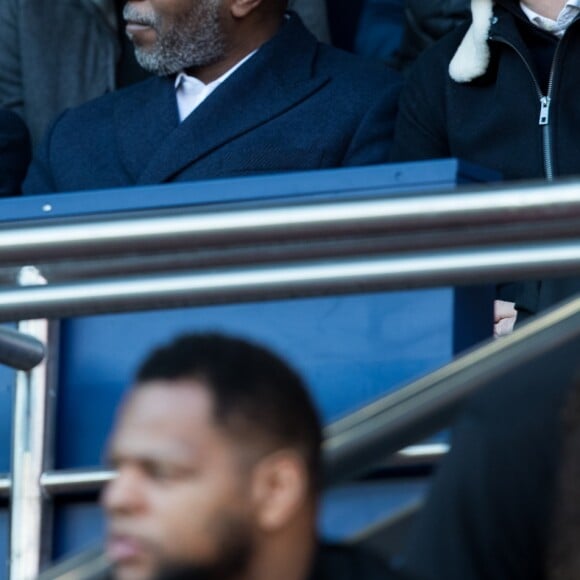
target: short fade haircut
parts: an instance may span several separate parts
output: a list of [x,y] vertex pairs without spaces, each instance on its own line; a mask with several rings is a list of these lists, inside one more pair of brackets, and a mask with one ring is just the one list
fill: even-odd
[[182,336],[152,352],[137,371],[135,388],[152,381],[176,381],[182,379],[197,379],[206,387],[213,398],[214,419],[219,426],[244,444],[265,448],[268,453],[282,449],[291,449],[298,453],[303,459],[307,468],[311,491],[315,494],[320,490],[322,429],[318,415],[308,392],[300,376],[283,360],[268,349],[241,338],[236,338],[217,333],[201,333]]

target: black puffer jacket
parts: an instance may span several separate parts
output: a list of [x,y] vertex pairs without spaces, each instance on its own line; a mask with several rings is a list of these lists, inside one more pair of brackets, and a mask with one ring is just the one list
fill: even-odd
[[317,552],[313,568],[309,576],[309,580],[403,580],[403,576],[396,573],[381,559],[375,554],[353,544],[345,544],[341,545],[335,544],[322,544]]
[[[580,75],[577,70],[580,57],[580,19],[575,19],[559,44],[553,36],[534,27],[522,12],[516,0],[499,0],[494,7],[494,16],[489,33],[490,60],[485,73],[468,82],[457,82],[451,79],[448,68],[467,29],[466,24],[450,34],[423,54],[412,71],[402,96],[392,155],[393,161],[457,157],[501,172],[506,179],[552,178],[580,173]],[[548,282],[533,286],[527,285],[524,294],[504,294],[499,297],[516,301],[520,310],[534,313],[580,289],[580,280],[567,280],[558,282]],[[549,66],[556,47],[551,73]]]

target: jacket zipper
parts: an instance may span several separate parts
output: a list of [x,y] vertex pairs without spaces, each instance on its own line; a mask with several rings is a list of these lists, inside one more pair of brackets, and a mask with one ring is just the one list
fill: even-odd
[[529,63],[519,49],[512,43],[500,37],[493,37],[493,40],[503,43],[513,49],[518,55],[525,65],[531,77],[540,102],[539,126],[542,128],[542,143],[544,170],[545,176],[548,181],[554,180],[554,169],[552,139],[552,131],[550,121],[554,76],[557,65],[559,61],[559,55],[561,42],[558,42],[552,63],[549,78],[547,95],[543,94],[540,86]]
[[543,133],[544,160],[546,176],[549,181],[554,179],[553,157],[552,134],[552,129],[550,123],[550,109],[551,107],[555,72],[559,61],[561,39],[557,45],[552,62],[549,77],[547,95],[541,97],[541,107],[539,123],[542,127]]

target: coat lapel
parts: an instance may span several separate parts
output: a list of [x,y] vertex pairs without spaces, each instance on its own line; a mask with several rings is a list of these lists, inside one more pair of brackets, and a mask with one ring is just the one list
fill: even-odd
[[131,179],[132,183],[137,183],[148,164],[157,157],[158,152],[169,138],[177,129],[179,125],[178,111],[175,96],[173,79],[166,77],[156,77],[133,86],[120,94],[115,106],[114,121],[121,162]]
[[[142,173],[138,177],[138,184],[152,184],[170,180],[174,175],[201,158],[238,137],[277,117],[306,99],[328,82],[328,78],[312,77],[312,67],[318,43],[297,18],[293,17],[283,25],[281,31],[212,93],[190,116],[174,130],[167,134],[164,119],[162,131],[158,132],[159,117],[148,114],[141,119],[141,123],[146,122],[149,126],[140,128],[150,142],[154,140],[161,145],[148,162],[141,158]],[[153,111],[153,103],[147,103],[148,110]],[[175,95],[172,108],[176,111]],[[163,99],[162,108],[167,106]]]

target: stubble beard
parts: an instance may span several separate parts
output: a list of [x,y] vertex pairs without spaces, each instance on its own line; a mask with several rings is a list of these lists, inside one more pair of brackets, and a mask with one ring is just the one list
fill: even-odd
[[150,580],[234,580],[243,577],[256,553],[257,548],[255,537],[249,524],[244,518],[231,514],[224,514],[212,523],[211,528],[206,531],[216,539],[216,553],[210,560],[196,561],[185,561],[168,560],[160,557]]
[[154,29],[156,33],[156,40],[154,45],[150,47],[135,45],[135,53],[136,59],[140,66],[151,73],[161,76],[173,74],[189,69],[201,68],[213,64],[223,58],[225,51],[225,39],[219,16],[220,0],[209,0],[198,4],[178,22],[173,23],[171,27],[164,31],[159,17],[154,14],[146,17],[144,22],[142,15],[135,14],[128,3],[125,7],[124,18],[130,20],[140,20]]

